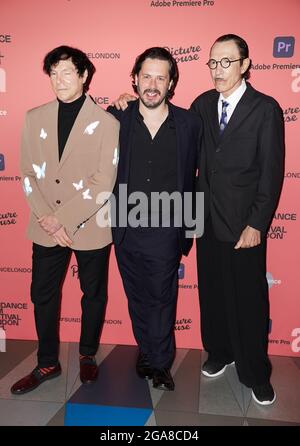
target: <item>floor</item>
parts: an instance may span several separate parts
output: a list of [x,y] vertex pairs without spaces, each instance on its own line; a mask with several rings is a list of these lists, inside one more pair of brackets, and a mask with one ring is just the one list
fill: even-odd
[[176,388],[174,392],[165,392],[152,388],[151,383],[137,377],[134,369],[137,352],[136,346],[101,345],[98,352],[99,376],[96,383],[89,385],[81,385],[78,374],[78,343],[61,343],[60,357],[63,373],[60,377],[46,382],[30,393],[20,396],[15,396],[10,393],[10,388],[14,382],[30,372],[36,366],[36,355],[37,343],[33,341],[16,341],[8,340],[6,344],[6,353],[0,352],[0,426],[115,426],[224,426],[247,426],[300,425],[300,358],[271,356],[273,367],[272,382],[277,393],[277,400],[271,407],[258,406],[251,398],[251,391],[239,382],[234,365],[227,367],[225,374],[216,378],[207,378],[200,374],[201,364],[206,360],[206,353],[200,350],[178,349],[175,361],[172,368]]

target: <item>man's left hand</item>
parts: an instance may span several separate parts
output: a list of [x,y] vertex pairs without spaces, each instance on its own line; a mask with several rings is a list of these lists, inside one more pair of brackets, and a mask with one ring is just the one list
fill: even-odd
[[67,247],[71,248],[72,243],[73,243],[71,239],[68,236],[64,227],[61,227],[59,230],[54,233],[52,237],[56,244],[57,244],[62,247]]
[[256,229],[249,226],[247,226],[243,231],[241,234],[239,241],[235,245],[234,249],[245,248],[251,248],[256,246],[260,244],[261,242],[261,235],[260,231]]

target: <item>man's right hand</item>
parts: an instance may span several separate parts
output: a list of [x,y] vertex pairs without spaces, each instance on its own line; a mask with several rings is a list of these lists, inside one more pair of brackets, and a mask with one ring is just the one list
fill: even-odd
[[38,222],[43,230],[49,235],[51,235],[55,233],[62,225],[59,222],[55,215],[44,215],[38,219]]
[[128,106],[128,102],[132,101],[137,100],[137,97],[128,93],[122,93],[116,100],[111,103],[111,105],[116,107],[119,111],[121,109],[123,112]]

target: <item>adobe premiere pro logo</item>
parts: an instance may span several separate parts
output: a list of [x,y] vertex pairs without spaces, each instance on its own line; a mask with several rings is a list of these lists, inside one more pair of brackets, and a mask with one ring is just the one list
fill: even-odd
[[6,170],[5,169],[5,162],[4,155],[0,153],[0,171]]
[[280,58],[288,58],[293,56],[294,54],[295,38],[291,36],[287,37],[277,37],[274,39],[273,52],[273,57]]
[[179,279],[183,279],[185,274],[185,265],[182,263],[181,262],[178,270],[178,277]]

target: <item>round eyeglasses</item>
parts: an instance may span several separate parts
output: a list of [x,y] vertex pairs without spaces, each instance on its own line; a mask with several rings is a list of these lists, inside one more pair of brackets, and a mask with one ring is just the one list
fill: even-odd
[[210,59],[206,64],[209,68],[213,70],[217,68],[218,63],[220,63],[221,67],[225,69],[230,67],[231,63],[242,60],[245,58],[240,58],[235,60],[231,60],[226,57],[218,61],[214,59]]

